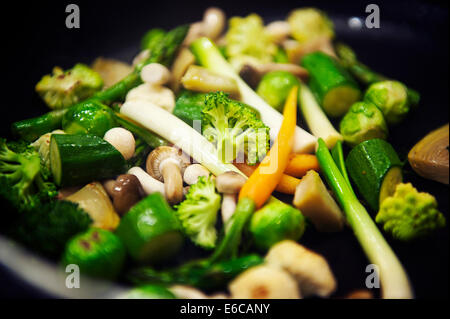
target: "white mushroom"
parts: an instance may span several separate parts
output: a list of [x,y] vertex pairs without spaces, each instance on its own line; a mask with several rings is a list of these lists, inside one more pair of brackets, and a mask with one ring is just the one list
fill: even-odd
[[128,160],[133,157],[135,150],[135,140],[133,134],[127,130],[118,126],[107,131],[104,136],[104,140],[108,142],[112,145],[121,153],[125,160]]
[[131,174],[137,177],[140,183],[145,194],[151,194],[157,192],[159,192],[164,195],[165,194],[164,185],[163,183],[158,180],[155,179],[144,171],[142,168],[138,167],[132,167],[132,168],[128,170],[128,174]]
[[296,280],[287,272],[279,268],[273,268],[266,265],[261,265],[250,268],[242,273],[230,283],[229,288],[232,299],[299,299],[301,296]]
[[171,76],[170,86],[173,91],[178,92],[180,85],[180,80],[183,76],[189,67],[195,63],[195,57],[192,53],[189,48],[181,48],[172,66],[171,70],[172,78]]
[[215,7],[211,7],[206,10],[203,17],[202,24],[203,31],[203,35],[213,40],[217,39],[222,33],[225,27],[226,19],[225,13],[220,9]]
[[203,176],[207,177],[211,174],[210,173],[205,167],[200,164],[195,164],[189,165],[185,170],[183,176],[183,181],[189,185],[191,185],[197,183],[199,177]]
[[265,258],[269,266],[285,270],[295,277],[299,284],[302,295],[307,296],[316,295],[322,297],[327,297],[335,291],[337,284],[333,274],[327,262],[324,257],[314,252],[291,240],[284,240],[271,247]]
[[178,299],[226,299],[229,297],[228,296],[222,293],[217,293],[210,296],[207,295],[198,289],[191,286],[181,285],[174,285],[168,288]]
[[144,83],[129,91],[126,97],[126,101],[132,101],[141,100],[150,102],[170,112],[172,112],[175,106],[175,96],[173,92],[168,88],[161,86],[155,86],[148,83]]
[[286,21],[275,21],[273,22],[268,24],[265,28],[266,33],[272,40],[274,42],[278,44],[282,42],[287,39],[290,35],[291,33],[291,29],[290,24]]
[[148,59],[150,56],[150,50],[148,49],[141,51],[133,60],[132,64],[133,66],[134,67]]
[[151,63],[144,66],[140,74],[141,75],[141,79],[146,83],[157,86],[161,86],[164,85],[169,82],[171,75],[169,69],[163,65],[158,63]]
[[180,203],[183,197],[183,182],[182,175],[188,164],[188,160],[187,159],[180,150],[169,146],[160,146],[155,149],[148,155],[146,163],[146,170],[152,177],[160,181],[164,182],[164,186],[166,198],[170,204],[175,204]]
[[228,171],[216,177],[216,187],[219,192],[223,194],[222,204],[221,211],[223,223],[225,224],[233,214],[235,210],[236,206],[237,195],[242,187],[246,181],[245,177],[237,173],[232,171]]

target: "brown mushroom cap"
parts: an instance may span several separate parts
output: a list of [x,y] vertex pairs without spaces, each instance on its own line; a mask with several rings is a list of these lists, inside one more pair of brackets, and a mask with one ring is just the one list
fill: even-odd
[[217,176],[216,179],[216,186],[217,190],[221,193],[228,194],[234,194],[238,193],[246,181],[245,177],[244,177],[238,173],[233,171],[229,171],[224,173]]
[[140,200],[141,196],[141,185],[138,179],[135,175],[129,174],[124,174],[117,177],[112,193],[113,195],[113,203],[114,207],[119,214],[123,215],[128,212],[130,208]]
[[163,179],[161,164],[163,164],[165,160],[174,161],[180,168],[181,175],[183,174],[185,169],[189,163],[188,159],[183,154],[181,149],[177,149],[173,147],[167,146],[160,146],[155,149],[148,155],[146,163],[146,169],[149,174],[154,178],[164,183],[164,177]]

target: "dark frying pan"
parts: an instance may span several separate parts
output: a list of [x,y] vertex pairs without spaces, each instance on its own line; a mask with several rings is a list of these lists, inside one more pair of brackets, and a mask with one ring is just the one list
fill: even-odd
[[[3,20],[3,52],[7,55],[3,60],[4,80],[0,136],[9,136],[9,126],[13,121],[39,115],[47,110],[34,92],[34,86],[43,74],[49,73],[55,64],[67,69],[77,62],[91,63],[98,55],[130,61],[137,52],[140,38],[147,29],[154,27],[168,28],[199,20],[204,9],[213,3],[161,1],[156,5],[151,1],[94,1],[76,1],[81,11],[81,29],[69,29],[65,28],[65,6],[72,2],[65,1],[41,2],[20,8],[14,7],[3,14],[12,18]],[[334,21],[339,39],[351,45],[358,54],[361,60],[383,74],[402,81],[421,92],[422,99],[419,109],[413,112],[401,126],[392,129],[390,140],[403,158],[414,144],[429,131],[448,122],[449,101],[448,96],[448,5],[433,1],[377,1],[381,14],[381,29],[351,29],[347,21],[352,17],[365,18],[367,1],[305,1],[287,2],[278,0],[269,2],[228,1],[224,4],[215,4],[225,10],[228,16],[237,15],[243,16],[253,12],[260,13],[268,21],[284,18],[292,8],[304,6],[315,6],[327,11]],[[448,298],[448,227],[429,238],[409,244],[402,244],[388,239],[409,274],[418,298]],[[351,291],[365,286],[367,260],[352,233],[348,230],[335,234],[319,234],[310,229],[302,239],[302,243],[325,256],[338,280],[337,298]],[[0,297],[46,297],[56,294],[40,281],[33,281],[29,273],[33,268],[26,268],[24,264],[40,264],[41,260],[36,256],[23,255],[21,251],[0,237],[3,253],[0,259]],[[436,196],[441,209],[448,219],[449,205],[447,186],[420,178],[407,166],[406,179],[412,182],[421,190],[429,192]],[[55,265],[42,266],[50,273]]]

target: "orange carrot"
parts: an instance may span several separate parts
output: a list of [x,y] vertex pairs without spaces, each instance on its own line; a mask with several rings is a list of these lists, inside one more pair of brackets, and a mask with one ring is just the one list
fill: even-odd
[[[300,179],[290,176],[284,173],[275,190],[279,192],[292,195],[296,193],[295,192],[297,186],[301,181]],[[252,166],[251,166],[245,163],[233,163],[239,170],[247,176],[249,176],[256,170],[257,166],[258,165]]]
[[315,155],[311,154],[290,154],[290,160],[288,164],[284,173],[292,176],[300,178],[304,176],[309,170],[319,171],[319,164],[317,159]]
[[287,166],[289,160],[289,156],[292,150],[292,146],[294,139],[294,134],[296,125],[297,111],[297,107],[298,87],[294,87],[290,92],[285,105],[283,114],[284,118],[282,124],[275,142],[267,155],[245,183],[240,192],[239,199],[248,198],[254,201],[257,208],[261,207],[269,198],[271,194],[279,183]]

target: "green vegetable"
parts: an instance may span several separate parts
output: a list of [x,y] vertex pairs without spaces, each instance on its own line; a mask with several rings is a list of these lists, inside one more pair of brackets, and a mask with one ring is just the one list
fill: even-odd
[[394,191],[396,185],[402,181],[402,171],[401,169],[403,165],[393,147],[386,141],[379,139],[371,139],[359,144],[351,150],[346,159],[346,165],[350,176],[360,193],[374,211],[378,211],[379,205],[385,197],[390,196]]
[[[354,51],[348,46],[342,43],[338,43],[335,47],[336,52],[342,64],[346,69],[350,71],[354,77],[364,84],[369,85],[378,82],[388,80],[385,76],[375,72],[365,65],[358,61],[357,57]],[[420,99],[420,94],[416,91],[410,88],[407,88],[407,92],[408,100],[411,106],[415,106],[419,103]]]
[[291,239],[295,241],[299,240],[303,234],[305,229],[305,219],[299,210],[289,205],[277,200],[273,200],[254,213],[250,221],[250,225],[249,229],[257,248],[263,251],[267,250],[276,243],[285,239]]
[[36,91],[50,108],[57,109],[66,108],[83,100],[90,97],[103,87],[103,82],[99,74],[83,64],[76,64],[72,69],[65,71],[58,67],[54,67],[52,75],[45,75],[36,86]]
[[183,236],[181,230],[181,226],[174,212],[160,193],[153,193],[142,200],[132,207],[126,215],[122,218],[118,227],[116,233],[124,244],[129,254],[135,261],[155,264],[167,260],[177,254],[183,243]]
[[265,74],[258,85],[257,92],[266,102],[280,112],[283,112],[284,103],[292,87],[301,85],[299,79],[289,72],[285,71],[273,71]]
[[387,139],[388,135],[388,128],[383,115],[379,108],[372,103],[367,101],[354,103],[342,119],[340,123],[340,132],[345,140],[349,145],[354,146],[360,143],[374,138]]
[[408,92],[406,87],[401,83],[397,81],[381,81],[373,84],[368,88],[364,96],[365,100],[373,103],[381,110],[384,117],[389,124],[399,124],[406,116],[410,109],[410,102],[408,98]]
[[152,268],[146,267],[133,270],[129,276],[132,282],[139,284],[149,283],[154,284],[170,285],[177,284],[193,286],[202,289],[217,289],[221,288],[242,272],[252,267],[263,263],[264,259],[258,255],[254,254],[250,254],[238,258],[227,260],[221,262],[211,263],[207,260],[193,261],[171,269],[158,271]]
[[342,141],[343,137],[339,132],[337,132],[333,125],[328,118],[321,107],[319,105],[316,99],[306,84],[301,84],[299,91],[299,106],[309,128],[313,135],[316,137],[324,139],[324,140],[329,148],[332,148],[338,141]]
[[269,129],[262,121],[257,118],[257,114],[250,108],[244,104],[234,100],[229,99],[225,93],[221,92],[207,94],[205,101],[205,106],[202,111],[202,116],[203,134],[209,141],[213,142],[216,146],[218,157],[225,163],[231,162],[238,156],[239,152],[244,151],[247,156],[248,163],[253,164],[263,159],[269,147],[270,138],[269,135]]
[[162,286],[156,285],[145,285],[132,289],[120,298],[125,299],[176,299],[176,297],[171,291],[166,288]]
[[195,120],[201,123],[202,117],[202,111],[205,105],[205,100],[206,94],[202,93],[197,93],[185,90],[181,93],[176,102],[173,114],[182,120],[188,125],[193,126]]
[[144,50],[151,50],[157,47],[158,43],[162,41],[163,41],[164,37],[165,37],[166,33],[165,31],[161,29],[156,28],[148,31],[143,37],[141,41],[141,49]]
[[55,184],[48,182],[49,172],[41,164],[41,160],[37,151],[31,146],[25,143],[20,143],[12,144],[12,146],[8,147],[6,140],[0,138],[0,193],[6,199],[12,202],[14,206],[18,207],[19,209],[33,207],[38,204],[41,198],[47,199],[52,198],[57,195]]
[[206,249],[210,249],[215,247],[217,236],[215,226],[217,218],[217,214],[221,204],[221,199],[220,195],[216,193],[214,179],[203,176],[199,178],[197,183],[190,186],[188,193],[186,195],[186,199],[177,206],[177,211],[176,213],[181,223],[185,233],[189,236],[194,243]]
[[413,292],[407,275],[400,262],[388,244],[383,237],[365,209],[356,197],[337,167],[323,140],[319,139],[316,155],[320,165],[322,173],[336,196],[339,203],[344,211],[349,224],[371,263],[377,265],[382,289],[382,298],[413,298]]
[[[269,105],[239,77],[231,66],[223,57],[215,45],[208,38],[201,38],[194,41],[191,45],[191,49],[195,56],[199,64],[220,74],[234,78],[239,88],[242,102],[250,106],[259,112],[261,119],[270,129],[269,133],[272,140],[276,140],[283,118],[283,116]],[[314,150],[316,143],[316,138],[298,126],[296,126],[295,137],[293,145],[293,153],[307,153]]]
[[277,49],[276,45],[271,41],[270,37],[266,34],[262,18],[256,14],[251,14],[245,18],[239,17],[232,17],[229,21],[229,28],[225,36],[226,40],[226,54],[231,59],[242,56],[251,56],[263,63],[271,62]]
[[[63,251],[68,240],[77,234],[86,230],[91,225],[92,221],[88,214],[77,205],[68,201],[60,200],[54,200],[45,202],[41,200],[35,202],[33,206],[20,207],[12,206],[13,222],[10,223],[7,230],[7,234],[28,247],[49,257],[59,257]],[[0,194],[4,191],[0,189]],[[13,206],[17,203],[11,203]]]
[[51,169],[55,183],[62,186],[82,185],[96,180],[100,180],[113,177],[123,172],[125,168],[125,160],[119,151],[113,146],[101,138],[94,135],[90,135],[52,134],[50,142],[50,153]]
[[281,47],[277,47],[277,50],[273,58],[275,63],[289,63],[289,60],[286,51]]
[[90,228],[89,230],[76,236],[69,241],[62,257],[62,263],[65,267],[70,264],[74,264],[79,266],[81,275],[113,280],[118,276],[124,264],[126,253],[124,246],[120,240],[114,233],[98,228]]
[[239,243],[240,245],[243,230],[247,225],[249,221],[251,216],[255,209],[255,203],[252,199],[244,198],[239,200],[234,213],[225,226],[226,231],[224,237],[216,248],[214,252],[209,259],[211,263],[212,262],[222,261],[224,260],[236,258],[238,253]]
[[67,109],[58,109],[60,110],[55,110],[38,117],[19,121],[12,124],[12,133],[28,142],[32,142],[34,141],[44,134],[53,131],[62,127],[62,119],[64,115],[67,111]]
[[445,227],[446,221],[444,216],[437,208],[437,201],[433,196],[427,193],[419,192],[410,183],[406,184],[400,183],[397,186],[393,195],[384,199],[381,204],[380,209],[376,217],[376,222],[383,225],[384,231],[389,233],[396,239],[403,241],[410,241],[416,238],[427,236],[436,229]]
[[352,104],[360,99],[361,93],[357,84],[347,71],[333,58],[321,52],[313,52],[302,57],[302,65],[309,71],[309,86],[323,108],[327,115],[334,117],[339,117],[346,113]]
[[50,162],[50,143],[51,135],[54,134],[65,134],[64,131],[60,130],[55,130],[55,131],[47,133],[41,136],[41,137],[31,144],[38,152],[41,159],[41,165],[45,167],[46,170],[51,171]]
[[344,156],[343,145],[342,141],[338,141],[335,145],[331,150],[331,152],[333,159],[335,163],[338,167],[342,175],[350,187],[351,187],[350,179],[349,179],[346,167],[345,166],[345,161]]
[[62,123],[62,127],[65,132],[69,134],[91,134],[103,138],[103,137],[107,131],[115,126],[115,120],[111,110],[106,106],[94,101],[76,105],[70,108],[63,117]]
[[324,12],[315,8],[303,8],[301,9],[296,9],[290,13],[287,20],[291,27],[292,37],[301,43],[309,42],[324,38],[332,39],[334,36],[334,27],[332,22]]

